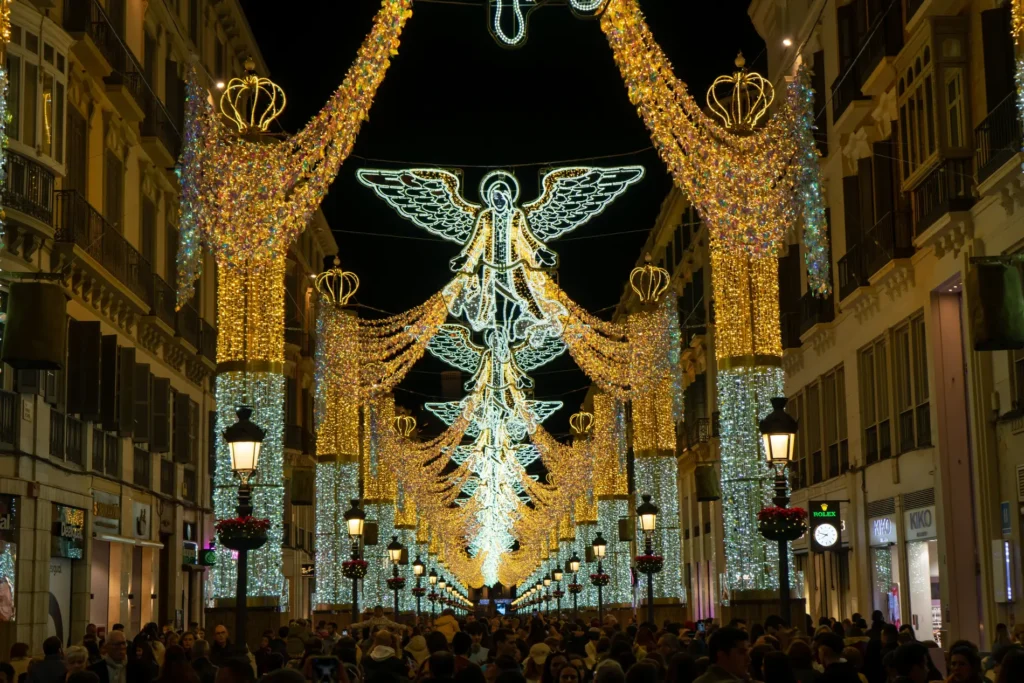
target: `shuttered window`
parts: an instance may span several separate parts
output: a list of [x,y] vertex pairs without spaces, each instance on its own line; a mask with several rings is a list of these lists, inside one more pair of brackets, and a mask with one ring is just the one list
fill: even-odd
[[104,155],[104,214],[106,218],[115,228],[118,232],[123,234],[123,215],[124,173],[122,161],[109,148]]
[[170,453],[171,435],[171,388],[169,379],[156,377],[153,381],[152,414],[152,435],[150,441],[150,450],[155,453]]
[[67,403],[68,413],[78,415],[83,419],[93,421],[99,418],[100,412],[101,368],[101,353],[102,335],[100,322],[71,320],[69,325]]
[[153,380],[149,364],[135,364],[135,371],[133,392],[134,402],[134,421],[133,442],[149,442],[152,435],[152,412],[151,408],[152,402]]

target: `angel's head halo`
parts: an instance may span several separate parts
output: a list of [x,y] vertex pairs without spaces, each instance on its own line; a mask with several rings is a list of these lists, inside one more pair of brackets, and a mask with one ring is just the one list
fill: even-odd
[[[503,195],[509,205],[516,205],[520,195],[520,187],[514,175],[504,170],[494,170],[485,175],[480,184],[480,197],[488,206],[496,206],[495,197]],[[501,206],[497,208],[507,208]]]

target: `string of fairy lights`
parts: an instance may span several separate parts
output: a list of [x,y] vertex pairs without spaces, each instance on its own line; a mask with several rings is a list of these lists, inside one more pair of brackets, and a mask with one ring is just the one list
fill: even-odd
[[[540,196],[527,201],[514,174],[493,170],[481,180],[478,204],[466,199],[460,175],[440,168],[361,169],[356,177],[400,215],[438,238],[460,244],[449,283],[418,307],[379,319],[362,319],[350,303],[359,279],[336,264],[318,277],[317,349],[315,363],[317,602],[338,605],[348,597],[340,566],[350,546],[340,513],[359,498],[380,539],[398,537],[408,550],[443,570],[457,592],[492,584],[535,585],[574,555],[583,557],[598,532],[609,542],[603,570],[612,578],[603,594],[609,605],[631,603],[632,544],[619,535],[619,521],[632,517],[628,460],[634,456],[636,490],[651,495],[667,520],[679,520],[675,430],[682,416],[681,336],[674,290],[665,270],[645,262],[629,275],[637,306],[620,320],[606,322],[577,305],[552,276],[559,258],[548,244],[589,222],[643,177],[643,168],[578,166],[553,169],[542,176]],[[670,173],[710,227],[722,420],[722,475],[726,517],[726,590],[770,587],[764,569],[772,560],[753,517],[770,496],[755,425],[782,388],[777,257],[784,238],[800,223],[811,291],[828,293],[831,280],[809,76],[801,67],[772,115],[773,87],[738,61],[738,71],[715,82],[707,103],[722,124],[707,115],[674,74],[634,0],[570,0],[577,15],[598,16],[629,95]],[[264,134],[287,101],[277,84],[251,73],[226,85],[218,112],[194,73],[189,76],[182,177],[178,304],[190,299],[206,248],[213,254],[218,276],[218,429],[233,422],[236,405],[257,405],[253,418],[266,432],[253,499],[255,514],[271,520],[268,545],[250,555],[250,595],[289,599],[280,567],[283,512],[284,280],[287,250],[307,224],[352,146],[398,46],[413,0],[385,0],[341,87],[302,132],[273,143]],[[392,393],[426,352],[468,375],[463,399],[423,405],[445,425],[439,436],[423,439]],[[561,444],[542,425],[563,403],[534,399],[531,372],[567,352],[596,385],[591,409],[572,416],[573,442]],[[656,542],[667,561],[655,584],[657,599],[682,600],[680,533],[677,521],[658,528]],[[391,566],[385,543],[366,545],[362,592],[368,605],[388,603]],[[226,444],[218,444],[214,499],[217,519],[232,516],[237,489]],[[491,29],[511,47],[525,39],[526,16],[518,0],[493,0],[491,10],[513,12],[512,34],[493,13]],[[233,596],[236,569],[228,550],[218,550],[214,597]],[[596,603],[592,582],[573,575],[580,605]],[[527,469],[542,462],[543,480]]]

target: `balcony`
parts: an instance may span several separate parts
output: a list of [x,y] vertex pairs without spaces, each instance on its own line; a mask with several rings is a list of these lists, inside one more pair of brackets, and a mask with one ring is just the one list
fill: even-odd
[[202,320],[200,330],[200,354],[211,361],[216,362],[217,344],[217,330],[205,320]]
[[176,479],[175,465],[172,461],[160,459],[160,491],[162,494],[174,497],[176,493],[175,489]]
[[878,19],[866,35],[866,40],[862,45],[863,52],[857,63],[858,81],[862,94],[869,96],[880,96],[891,86],[896,76],[894,64],[896,57],[904,46],[904,38],[901,8],[896,3]]
[[800,312],[792,311],[782,313],[780,317],[782,342],[783,349],[799,348],[801,346],[800,333]]
[[17,211],[52,228],[54,219],[53,212],[55,176],[49,169],[33,160],[11,150],[6,151],[6,182],[3,189],[3,206],[6,211]]
[[152,487],[151,465],[152,461],[152,455],[147,451],[135,446],[133,454],[133,483],[138,486],[148,489]]
[[911,217],[907,211],[888,212],[862,237],[861,244],[863,255],[864,277],[870,279],[892,260],[911,257],[915,251],[911,226]]
[[834,131],[838,134],[845,134],[852,133],[873,108],[870,96],[864,95],[861,90],[861,82],[854,62],[851,66],[842,72],[833,83],[831,89],[831,94],[833,109],[833,121]]
[[144,118],[141,125],[142,146],[157,167],[170,168],[174,166],[180,153],[182,144],[180,132],[176,127],[169,113],[161,101],[147,89],[143,95]]
[[159,276],[154,274],[153,277],[153,314],[170,329],[175,329],[177,316],[175,311],[176,295],[174,289],[169,285]]
[[[94,274],[101,276],[108,275],[126,287],[141,303],[140,310],[148,312],[152,295],[152,269],[148,261],[78,192],[74,190],[62,190],[55,193],[56,253],[61,245],[71,245],[87,255],[100,267]],[[69,262],[75,261],[78,255],[63,253],[65,260]]]
[[811,292],[807,292],[800,297],[800,335],[807,333],[814,325],[832,322],[835,317],[835,308],[832,296],[820,297]]
[[969,210],[975,202],[972,192],[973,175],[972,170],[972,158],[953,158],[942,161],[911,193],[914,221],[914,235],[919,238],[932,227],[940,218],[949,213]]
[[197,311],[191,303],[186,303],[181,309],[177,311],[176,317],[175,334],[187,343],[191,345],[192,349],[197,352],[200,347],[200,319]]
[[85,463],[86,434],[85,425],[83,422],[69,415],[66,419],[65,434],[66,443],[65,448],[66,461],[84,467]]
[[149,89],[142,74],[142,69],[135,57],[118,36],[104,10],[97,0],[64,0],[64,29],[78,40],[72,49],[87,69],[96,77],[104,80],[108,96],[120,115],[130,122],[142,121],[143,115],[143,92]]
[[858,287],[867,286],[867,279],[864,274],[863,251],[858,243],[847,246],[847,253],[838,260],[839,300],[843,301],[852,294]]
[[[1022,146],[1022,132],[1015,99],[1017,93],[1012,93],[996,106],[975,130],[975,138],[977,146],[975,159],[979,186],[1005,164],[1016,157]],[[1014,173],[1018,169],[1014,165]]]
[[60,460],[64,460],[65,438],[65,414],[54,409],[50,409],[49,455]]

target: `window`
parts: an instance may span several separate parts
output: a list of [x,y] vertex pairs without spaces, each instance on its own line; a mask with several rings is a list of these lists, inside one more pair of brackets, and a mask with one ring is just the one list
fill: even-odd
[[821,433],[821,407],[820,402],[821,386],[817,382],[807,386],[805,400],[805,418],[802,422],[806,425],[805,436],[807,443],[807,452],[810,462],[810,483],[815,484],[825,480]]
[[898,125],[901,178],[904,189],[912,189],[928,174],[939,159],[971,156],[972,151],[967,128],[967,108],[965,78],[967,62],[966,51],[966,26],[960,17],[945,17],[933,23],[924,25],[912,39],[903,53],[907,56],[895,65],[899,78],[897,85]]
[[123,208],[124,174],[122,161],[112,150],[107,149],[104,156],[104,184],[105,189],[104,200],[104,210],[106,219],[112,224],[119,233],[123,233]]
[[828,461],[827,478],[837,477],[849,469],[849,461],[845,396],[845,374],[843,366],[840,366],[822,378],[823,394],[822,398],[825,439],[825,443],[828,450]]
[[147,197],[143,196],[142,201],[142,206],[140,248],[141,253],[148,263],[152,265],[156,259],[156,229],[157,211],[155,203]]
[[66,77],[67,60],[65,54],[48,41],[45,28],[42,36],[29,30],[12,27],[11,41],[8,45],[9,92],[8,103],[11,120],[7,128],[9,138],[60,164],[64,163],[65,141]]
[[891,424],[889,406],[888,367],[888,345],[884,336],[859,352],[858,375],[861,403],[861,421],[864,432],[864,455],[866,463],[870,464],[891,457]]
[[[796,438],[794,450],[794,458],[790,468],[791,487],[794,491],[803,488],[807,485],[806,447],[802,438]],[[804,403],[804,392],[795,395],[788,403],[787,410],[799,424],[804,413],[803,409]]]
[[188,18],[189,36],[196,48],[197,52],[201,53],[201,31],[202,27],[201,16],[201,5],[200,0],[189,0],[189,5],[188,10],[189,14]]
[[175,288],[177,269],[176,262],[178,247],[178,231],[176,226],[168,222],[166,228],[165,263],[165,271],[164,276],[167,283]]
[[914,426],[917,448],[932,446],[931,432],[929,390],[926,339],[924,320],[923,315],[919,314],[910,321],[912,352],[914,357],[913,374],[913,396],[915,415]]

